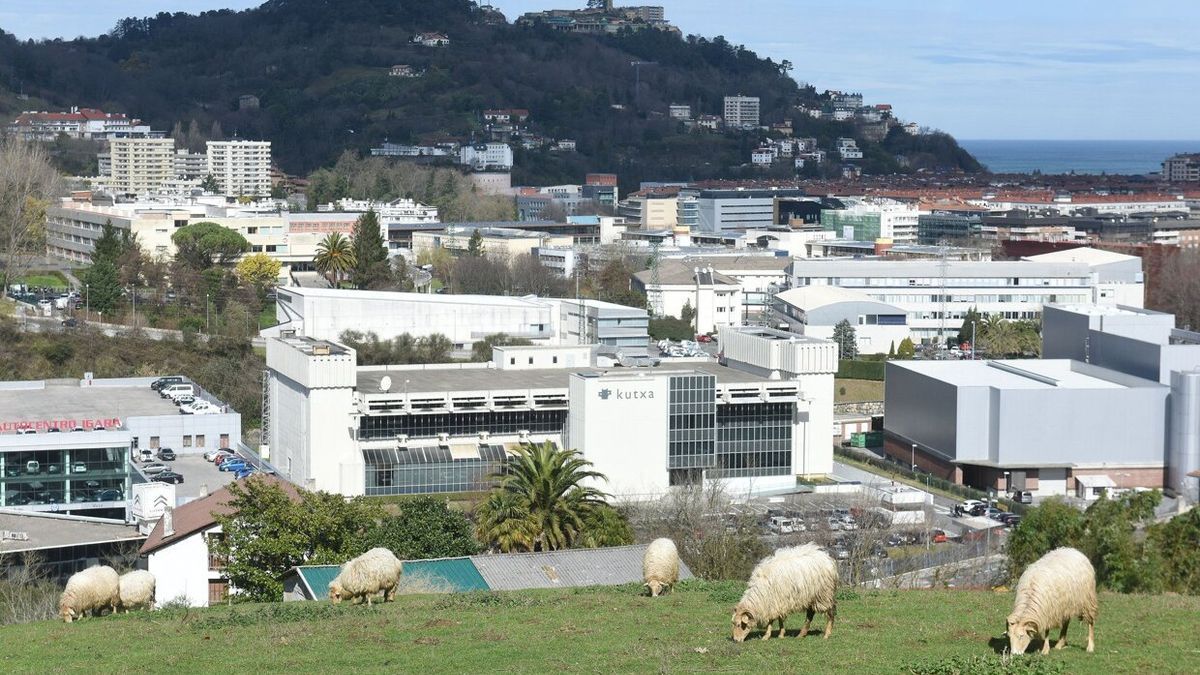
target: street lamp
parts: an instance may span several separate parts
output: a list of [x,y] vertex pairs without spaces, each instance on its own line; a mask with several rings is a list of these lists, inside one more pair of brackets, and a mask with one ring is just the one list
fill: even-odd
[[85,283],[85,321],[90,318],[90,284]]
[[976,356],[976,333],[977,321],[972,320],[971,325],[972,330],[971,349],[971,360],[975,360]]
[[210,296],[209,293],[206,293],[206,335],[210,333],[209,308],[209,300]]
[[917,444],[913,443],[911,446],[912,451],[911,456],[911,471],[915,474],[917,466],[915,462],[915,453],[917,448]]

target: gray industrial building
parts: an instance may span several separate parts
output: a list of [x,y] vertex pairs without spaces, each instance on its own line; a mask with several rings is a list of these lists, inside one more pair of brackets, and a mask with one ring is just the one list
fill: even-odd
[[889,361],[886,374],[885,452],[901,464],[912,463],[933,474],[982,489],[1027,490],[1037,495],[1071,495],[1092,499],[1108,488],[1164,487],[1195,502],[1198,481],[1185,475],[1200,465],[1200,334],[1174,329],[1174,316],[1136,308],[1093,305],[1047,305],[1043,312],[1043,359],[1002,361]]

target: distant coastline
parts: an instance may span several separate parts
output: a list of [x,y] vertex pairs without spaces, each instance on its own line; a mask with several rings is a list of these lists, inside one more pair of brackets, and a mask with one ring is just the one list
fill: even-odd
[[1160,171],[1162,160],[1177,153],[1200,152],[1200,141],[1143,140],[1014,140],[959,139],[959,143],[993,173],[1032,173],[1039,170],[1042,174],[1102,174],[1142,175]]

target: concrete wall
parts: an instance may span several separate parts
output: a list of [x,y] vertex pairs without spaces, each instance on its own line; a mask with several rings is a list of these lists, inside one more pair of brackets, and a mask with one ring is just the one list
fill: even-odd
[[[203,533],[197,533],[147,555],[146,569],[156,576],[156,604],[160,605],[181,598],[191,607],[208,607],[208,584],[210,580],[221,579],[220,574],[209,571],[207,542]],[[219,531],[218,527],[210,531]]]
[[[225,447],[235,448],[241,440],[241,415],[235,412],[208,415],[163,415],[126,418],[125,425],[140,448],[153,448],[151,438],[157,436],[159,448],[170,448],[179,454],[199,454],[209,450]],[[184,436],[190,437],[190,446],[185,445]],[[222,442],[223,435],[227,438]]]

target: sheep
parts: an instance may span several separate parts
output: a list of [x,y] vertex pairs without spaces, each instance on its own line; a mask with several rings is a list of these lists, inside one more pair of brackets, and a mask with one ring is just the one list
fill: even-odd
[[75,574],[70,577],[60,598],[59,613],[64,622],[71,623],[74,619],[81,618],[90,611],[96,615],[106,607],[115,613],[120,602],[119,578],[117,572],[109,566],[93,566]]
[[836,592],[839,577],[835,561],[825,552],[812,543],[801,546],[781,549],[759,562],[752,572],[746,591],[735,608],[732,619],[734,641],[743,642],[753,628],[765,625],[766,629],[762,639],[770,639],[773,621],[779,621],[779,637],[785,636],[784,623],[789,614],[803,609],[808,617],[799,636],[807,635],[813,616],[819,612],[826,613],[827,621],[823,637],[830,637],[836,614]]
[[643,567],[644,587],[649,590],[652,597],[656,597],[669,590],[678,582],[680,561],[677,549],[673,541],[668,538],[660,538],[653,541],[646,549],[643,560]]
[[372,605],[372,597],[379,592],[384,592],[384,602],[394,599],[399,580],[402,574],[402,563],[390,550],[380,547],[371,550],[345,563],[337,576],[328,586],[330,599],[336,604],[347,598],[358,604],[364,597],[368,605]]
[[1013,612],[1007,617],[1007,631],[1011,652],[1015,654],[1024,654],[1033,636],[1043,638],[1042,654],[1048,654],[1050,647],[1050,633],[1053,627],[1061,625],[1061,632],[1054,649],[1062,649],[1066,644],[1066,635],[1071,617],[1078,616],[1088,624],[1087,652],[1094,652],[1094,626],[1098,613],[1094,568],[1086,556],[1074,548],[1064,547],[1049,552],[1027,568],[1018,580]]
[[121,608],[127,613],[133,608],[142,607],[152,610],[154,605],[156,585],[156,579],[152,573],[142,570],[135,570],[120,576],[119,581],[119,591]]

